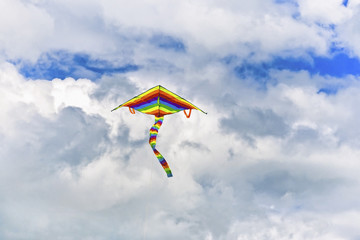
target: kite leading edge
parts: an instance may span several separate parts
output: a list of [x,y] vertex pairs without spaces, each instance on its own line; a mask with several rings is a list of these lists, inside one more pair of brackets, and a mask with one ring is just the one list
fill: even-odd
[[[164,169],[168,177],[173,177],[172,173],[165,159],[156,148],[156,140],[158,133],[159,129],[163,122],[165,115],[176,113],[183,110],[187,118],[189,118],[191,114],[191,110],[195,109],[207,114],[207,113],[197,107],[188,101],[163,87],[160,84],[135,97],[120,105],[112,110],[113,111],[121,107],[128,107],[130,112],[135,115],[135,110],[146,114],[155,115],[155,121],[154,125],[150,128],[150,134],[149,143],[160,163]],[[184,110],[189,110],[189,113],[188,113]]]

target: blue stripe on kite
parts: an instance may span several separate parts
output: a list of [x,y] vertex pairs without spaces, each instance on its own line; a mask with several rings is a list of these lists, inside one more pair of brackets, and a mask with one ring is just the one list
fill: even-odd
[[166,99],[160,97],[160,103],[161,103],[175,110],[178,110],[179,111],[187,109],[187,108],[182,107],[182,106],[175,103],[171,102]]
[[158,105],[157,103],[155,104],[150,105],[150,104],[145,107],[142,106],[135,109],[137,110],[141,112],[142,111],[144,111],[149,110],[144,108],[150,108],[148,109],[155,107],[159,106]]
[[136,110],[140,109],[153,105],[157,105],[157,97],[155,98],[148,100],[150,101],[140,103],[132,106],[132,108],[136,109]]

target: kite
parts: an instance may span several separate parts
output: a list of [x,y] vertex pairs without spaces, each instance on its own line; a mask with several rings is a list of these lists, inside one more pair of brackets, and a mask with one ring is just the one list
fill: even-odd
[[[208,114],[188,101],[160,85],[158,85],[144,92],[139,95],[134,97],[126,102],[113,109],[112,111],[116,110],[121,107],[128,107],[130,112],[135,115],[135,110],[143,113],[155,116],[155,121],[154,125],[150,128],[150,132],[149,143],[155,155],[158,159],[160,163],[165,171],[168,177],[172,177],[173,176],[168,164],[164,158],[161,154],[156,148],[156,141],[159,130],[164,120],[164,116],[176,113],[183,110],[187,118],[189,118],[191,114],[192,109],[196,109],[206,114]],[[189,110],[188,114],[185,110]]]

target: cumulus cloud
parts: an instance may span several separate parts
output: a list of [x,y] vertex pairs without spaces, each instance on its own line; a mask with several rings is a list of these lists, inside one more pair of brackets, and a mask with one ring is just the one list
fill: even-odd
[[5,0],[0,3],[0,6],[3,11],[0,20],[1,21],[0,28],[1,36],[0,40],[2,56],[2,59],[11,58],[26,57],[35,60],[41,52],[48,44],[47,40],[53,33],[54,27],[54,23],[52,18],[46,10],[37,7],[30,3],[26,4],[20,1],[9,1]]
[[[100,3],[93,1],[79,1],[75,3],[68,1],[32,1],[25,3],[21,1],[3,2],[4,9],[11,7],[22,16],[28,16],[27,20],[23,18],[11,19],[4,14],[3,26],[0,30],[2,34],[7,36],[4,40],[6,44],[2,46],[3,51],[11,58],[25,57],[35,60],[41,52],[57,49],[65,49],[78,52],[86,52],[106,56],[111,59],[115,52],[118,56],[117,60],[125,61],[130,58],[138,58],[135,52],[152,52],[149,42],[160,33],[182,41],[179,46],[183,46],[196,56],[206,55],[208,57],[214,54],[222,56],[235,53],[243,58],[252,56],[256,59],[263,59],[275,54],[283,53],[302,55],[302,51],[310,50],[324,56],[331,43],[332,35],[332,30],[317,24],[318,16],[327,16],[325,10],[320,12],[315,10],[309,13],[310,9],[324,9],[314,6],[308,6],[307,2],[299,2],[299,11],[294,4],[278,3],[271,1],[254,1],[250,3],[243,1],[227,1],[221,4],[215,2],[201,1],[196,3],[186,2],[162,2],[136,1],[132,2],[104,1]],[[347,15],[347,9],[337,1],[333,1],[328,5],[333,14],[339,15],[338,19],[343,19]],[[35,30],[29,31],[29,36],[19,35],[27,29],[34,29],[35,25]],[[292,17],[300,12],[304,18],[297,19]],[[16,42],[16,48],[10,47],[11,42]],[[31,27],[21,23],[19,19],[27,22]],[[26,51],[30,47],[33,52]],[[256,52],[251,51],[255,46]],[[39,22],[45,25],[40,27]]]
[[298,0],[299,10],[302,18],[306,19],[308,21],[326,25],[337,24],[341,23],[346,20],[352,15],[352,11],[343,4],[344,1],[333,0],[329,1],[315,1],[317,2],[306,0]]
[[[34,1],[2,1],[0,5],[5,10],[0,26],[0,56],[0,108],[0,235],[1,239],[132,239],[136,238],[159,239],[356,239],[360,233],[356,224],[359,218],[358,158],[360,141],[358,128],[359,76],[353,70],[339,76],[328,70],[317,71],[320,56],[333,64],[334,47],[345,47],[341,54],[356,53],[356,24],[357,2],[327,1],[224,1],[173,2],[131,1]],[[126,108],[110,112],[115,106],[158,84],[163,85],[206,111],[207,115],[194,111],[188,120],[181,113],[166,116],[158,137],[157,147],[167,160],[174,175],[168,180],[147,142],[149,129],[154,121],[153,117],[138,113],[131,115]]]
[[229,132],[237,132],[240,134],[247,134],[252,135],[263,136],[270,135],[280,137],[285,136],[288,130],[288,127],[281,117],[277,116],[273,111],[268,109],[264,110],[256,109],[238,109],[239,113],[234,113],[228,118],[226,118],[221,121],[221,125],[225,127]]
[[348,8],[350,12],[349,17],[342,22],[336,26],[338,34],[338,40],[340,44],[340,46],[344,46],[349,52],[359,58],[360,50],[357,44],[356,44],[359,39],[360,35],[358,28],[357,29],[358,23],[358,18],[355,16],[358,16],[360,7],[360,2],[358,1],[350,1],[348,7]]
[[[334,230],[322,221],[317,209],[318,202],[325,202],[321,212],[327,212],[335,205],[327,197],[346,190],[347,181],[356,181],[357,175],[353,167],[341,167],[344,161],[337,161],[345,156],[347,164],[354,164],[357,150],[349,144],[339,144],[336,128],[330,131],[334,120],[323,114],[332,114],[331,107],[343,107],[341,94],[331,97],[318,94],[314,85],[308,89],[283,83],[263,92],[246,87],[250,91],[262,96],[267,100],[251,104],[254,108],[237,108],[239,104],[248,105],[251,99],[250,95],[239,98],[232,97],[237,115],[216,111],[222,103],[210,103],[207,116],[194,113],[192,118],[187,122],[177,115],[166,117],[160,132],[158,146],[169,162],[175,176],[167,180],[146,143],[147,131],[154,120],[143,115],[129,116],[125,110],[110,113],[110,109],[124,99],[142,90],[138,78],[122,78],[124,86],[133,86],[131,92],[126,93],[126,88],[119,88],[121,99],[113,93],[104,93],[110,81],[107,77],[97,84],[85,79],[70,79],[49,81],[24,79],[12,64],[3,64],[1,81],[3,94],[2,141],[2,181],[10,183],[0,189],[6,197],[2,199],[2,219],[6,222],[2,236],[5,240],[29,236],[45,239],[53,235],[66,238],[94,238],[104,239],[115,236],[131,239],[135,230],[139,235],[144,233],[148,239],[159,239],[167,230],[174,239],[225,239],[253,237],[285,238],[289,236],[332,238],[343,236],[341,224],[331,218],[330,223],[339,227]],[[240,230],[251,224],[253,230],[262,227],[264,232]],[[253,143],[249,145],[246,134],[253,136]],[[300,224],[304,229],[293,228],[294,224]],[[347,174],[337,171],[340,166]],[[213,90],[208,99],[216,96]],[[25,213],[26,217],[19,217],[20,212]],[[319,147],[319,142],[324,141],[323,147]],[[305,215],[309,211],[316,215]],[[355,91],[349,88],[342,91]],[[262,218],[263,213],[270,217]],[[314,102],[319,106],[314,109]],[[309,223],[309,218],[315,225]]]

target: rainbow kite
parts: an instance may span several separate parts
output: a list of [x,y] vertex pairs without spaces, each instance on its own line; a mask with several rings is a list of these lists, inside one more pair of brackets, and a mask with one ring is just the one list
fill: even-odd
[[[168,177],[173,177],[172,173],[166,161],[159,151],[156,150],[156,140],[158,133],[159,129],[163,122],[165,115],[176,113],[183,110],[187,118],[189,118],[191,114],[191,110],[195,109],[207,114],[207,113],[197,107],[188,101],[163,87],[160,84],[135,97],[120,105],[112,110],[113,111],[121,107],[129,107],[129,111],[133,114],[135,114],[135,110],[146,114],[155,115],[155,121],[154,125],[150,128],[150,134],[149,143],[152,148],[154,153],[158,159],[160,163],[164,169]],[[185,110],[189,110],[188,114]]]

